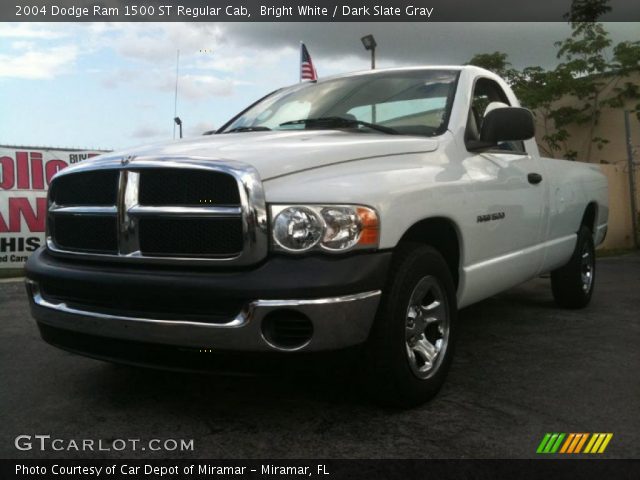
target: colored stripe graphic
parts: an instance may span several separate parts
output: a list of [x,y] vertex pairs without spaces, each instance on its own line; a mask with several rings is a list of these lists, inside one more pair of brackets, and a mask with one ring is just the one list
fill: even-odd
[[563,439],[565,438],[565,433],[560,433],[562,434],[559,434],[557,439],[553,447],[551,448],[550,453],[556,453],[560,447],[561,444]]
[[538,447],[536,452],[539,453],[543,453],[543,451],[547,443],[551,436],[551,434],[550,433],[546,433]]
[[562,447],[562,448],[560,451],[560,453],[566,453],[570,445],[573,441],[575,437],[575,433],[571,433],[567,438],[567,439]]
[[598,453],[603,453],[605,450],[613,435],[614,434],[608,433],[594,433],[587,446],[584,453],[589,453],[593,454]]
[[560,447],[561,444],[566,435],[565,433],[547,433],[543,438],[537,449],[537,453],[556,453]]
[[576,447],[582,436],[582,434],[575,434],[574,439],[566,452],[570,454],[575,452],[574,451]]
[[575,449],[574,453],[581,453],[581,450],[586,441],[589,436],[589,434],[587,433],[583,433],[579,442]]
[[537,448],[536,453],[543,454],[553,454],[557,453],[564,454],[578,454],[582,453],[589,454],[603,453],[606,449],[613,436],[613,433],[571,433],[567,434],[563,433],[546,433]]
[[613,436],[613,434],[611,433],[607,433],[605,439],[601,445],[600,448],[597,453],[604,453],[604,452]]
[[558,436],[558,434],[557,433],[553,433],[550,438],[545,447],[543,451],[543,453],[552,453],[551,450]]
[[594,445],[597,438],[598,438],[598,434],[593,434],[590,439],[585,449],[585,452],[583,453],[593,453],[591,452],[593,445]]

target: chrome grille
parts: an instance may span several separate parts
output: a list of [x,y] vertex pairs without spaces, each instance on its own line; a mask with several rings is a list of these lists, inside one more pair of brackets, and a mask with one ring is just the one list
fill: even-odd
[[55,238],[56,244],[65,249],[89,252],[100,252],[116,254],[118,250],[117,245],[117,225],[115,215],[104,216],[62,214],[55,219],[52,226],[53,231],[51,235]]
[[238,164],[231,167],[221,162],[186,158],[179,160],[159,160],[137,159],[117,168],[110,164],[94,167],[83,165],[63,171],[55,177],[50,190],[49,204],[47,244],[52,253],[64,255],[81,255],[122,261],[171,262],[223,262],[241,265],[257,262],[267,255],[266,209],[260,179],[253,167]]
[[227,174],[219,172],[208,172],[204,175],[202,171],[192,170],[179,171],[163,169],[151,169],[141,172],[139,190],[139,204],[155,206],[196,206],[209,205],[240,206],[240,199],[237,183],[233,177]]
[[139,219],[139,232],[140,250],[143,255],[150,255],[159,256],[175,254],[195,256],[200,255],[238,255],[242,249],[242,223],[240,218],[167,218],[145,217]]
[[59,205],[65,205],[69,206],[78,205],[115,205],[117,196],[119,171],[115,170],[107,170],[105,171],[92,171],[80,173],[73,175],[60,176],[51,186],[49,196],[52,202]]

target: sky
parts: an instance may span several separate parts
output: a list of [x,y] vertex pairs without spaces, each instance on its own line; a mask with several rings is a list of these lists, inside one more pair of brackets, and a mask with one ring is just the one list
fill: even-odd
[[[370,68],[370,58],[359,39],[370,32],[377,40],[377,67],[460,64],[467,62],[474,54],[504,51],[516,68],[537,64],[549,69],[556,64],[554,41],[564,38],[571,32],[566,24],[558,23],[188,23],[0,23],[0,145],[21,145],[114,150],[173,138],[174,97],[177,53],[180,49],[177,113],[183,121],[186,138],[218,127],[249,104],[274,89],[297,82],[299,74],[299,41],[305,41],[320,77]],[[640,39],[638,23],[605,23],[614,42]]]

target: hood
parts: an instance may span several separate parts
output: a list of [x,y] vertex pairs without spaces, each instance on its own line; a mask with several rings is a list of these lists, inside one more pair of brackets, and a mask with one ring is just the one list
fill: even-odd
[[118,162],[124,156],[165,158],[191,156],[208,158],[221,161],[236,161],[250,164],[257,169],[262,179],[266,180],[333,164],[384,156],[434,151],[437,147],[439,142],[432,138],[371,133],[361,133],[330,130],[306,131],[277,131],[233,133],[205,136],[160,144],[148,145],[117,152],[109,153],[81,163],[84,165],[95,162]]

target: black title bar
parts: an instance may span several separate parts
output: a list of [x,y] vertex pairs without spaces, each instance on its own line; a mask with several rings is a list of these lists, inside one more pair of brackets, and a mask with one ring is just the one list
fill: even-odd
[[[142,21],[253,22],[563,22],[571,4],[571,0],[543,0],[518,2],[510,0],[177,0],[3,0],[0,4],[0,21],[39,22],[93,22],[97,21],[114,22]],[[634,22],[640,21],[640,1],[610,0],[611,11],[599,20]]]

